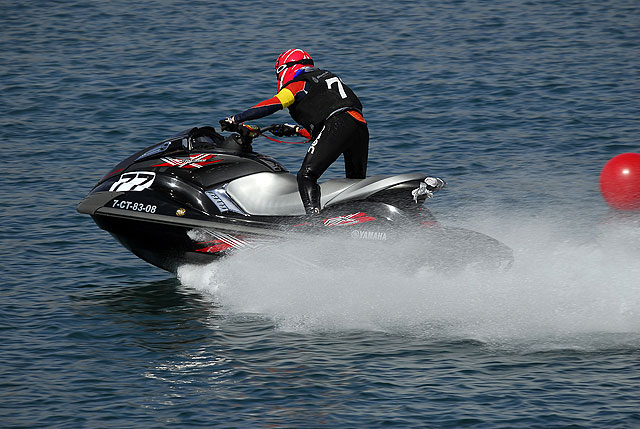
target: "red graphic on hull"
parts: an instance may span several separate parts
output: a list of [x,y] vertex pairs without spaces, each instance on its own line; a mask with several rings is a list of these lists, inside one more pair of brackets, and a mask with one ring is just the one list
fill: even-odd
[[208,231],[205,233],[213,239],[209,241],[197,241],[196,244],[199,248],[195,249],[196,252],[207,253],[218,253],[229,249],[248,248],[255,248],[261,244],[257,241],[245,236],[240,235],[236,236],[216,231]]
[[198,154],[195,154],[188,157],[174,158],[168,157],[164,157],[160,159],[165,163],[155,165],[152,167],[167,167],[190,168],[200,168],[206,165],[215,163],[223,161],[221,159],[211,160],[212,158],[216,157],[216,154],[207,154],[202,153]]
[[326,226],[340,226],[353,225],[367,222],[376,220],[376,218],[369,216],[366,213],[360,212],[344,216],[340,216],[332,218],[325,219],[323,223]]
[[217,253],[228,249],[234,247],[232,244],[226,243],[220,240],[213,240],[215,241],[196,243],[199,245],[205,245],[207,246],[196,250],[196,252],[209,253]]
[[122,171],[124,170],[121,168],[116,170],[115,170],[105,175],[101,180],[105,180],[105,179]]

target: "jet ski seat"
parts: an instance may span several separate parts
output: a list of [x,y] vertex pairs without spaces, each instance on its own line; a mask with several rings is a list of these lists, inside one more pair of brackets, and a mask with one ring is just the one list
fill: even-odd
[[[305,211],[299,194],[296,176],[289,173],[260,172],[239,178],[232,181],[226,187],[227,195],[233,199],[240,208],[251,215],[280,216],[304,215]],[[379,175],[363,179],[332,179],[320,184],[321,190],[321,207],[325,207],[346,201],[361,200],[372,194],[399,184],[411,181],[423,181],[427,175],[416,173],[408,173],[393,176]]]

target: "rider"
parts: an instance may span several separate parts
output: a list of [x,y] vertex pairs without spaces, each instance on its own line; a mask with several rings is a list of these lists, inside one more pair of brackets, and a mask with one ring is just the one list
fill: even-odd
[[298,187],[305,210],[307,214],[318,214],[321,208],[319,178],[340,155],[344,155],[346,177],[352,179],[362,179],[366,177],[369,140],[369,134],[366,122],[362,115],[362,105],[353,91],[337,76],[331,72],[313,67],[314,63],[309,54],[301,49],[290,49],[280,55],[275,64],[277,79],[277,95],[267,100],[263,101],[241,113],[229,117],[220,121],[223,128],[228,124],[236,124],[270,115],[284,108],[289,108],[290,115],[300,126],[282,123],[274,134],[288,136],[298,134],[312,141],[297,176]]

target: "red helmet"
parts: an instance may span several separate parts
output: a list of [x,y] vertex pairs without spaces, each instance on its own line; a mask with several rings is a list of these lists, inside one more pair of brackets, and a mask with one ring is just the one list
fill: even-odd
[[297,49],[289,49],[278,57],[275,64],[276,73],[278,82],[277,85],[277,91],[279,92],[285,84],[292,80],[297,71],[307,66],[313,66],[314,63],[309,54],[303,50]]

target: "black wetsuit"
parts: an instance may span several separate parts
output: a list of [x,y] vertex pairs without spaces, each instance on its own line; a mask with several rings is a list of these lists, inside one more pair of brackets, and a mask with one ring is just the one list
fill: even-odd
[[362,105],[353,91],[331,72],[323,70],[315,70],[297,75],[291,82],[304,81],[307,94],[288,107],[292,118],[311,132],[313,141],[297,175],[298,187],[305,210],[308,214],[317,213],[320,209],[320,188],[317,182],[319,178],[340,155],[344,155],[346,178],[366,178],[369,136],[368,128],[361,114]]
[[356,179],[365,178],[368,157],[369,134],[367,125],[362,115],[362,106],[355,93],[334,74],[325,70],[309,68],[298,73],[290,82],[286,83],[278,94],[270,99],[262,102],[246,111],[234,116],[235,122],[241,122],[266,116],[288,106],[291,117],[308,131],[313,140],[297,175],[298,187],[306,213],[310,214],[317,213],[320,209],[320,188],[317,182],[319,178],[340,155],[344,155],[346,177]]

